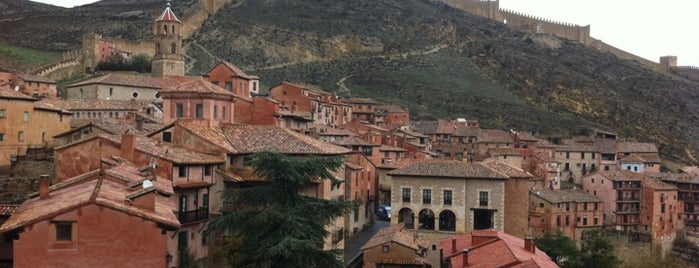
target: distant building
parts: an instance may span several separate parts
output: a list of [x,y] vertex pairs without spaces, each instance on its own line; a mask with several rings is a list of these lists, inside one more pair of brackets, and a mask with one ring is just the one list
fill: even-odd
[[547,233],[554,233],[559,230],[565,235],[579,242],[584,231],[593,228],[602,228],[604,225],[603,221],[604,217],[604,204],[601,199],[590,194],[581,189],[551,190],[553,189],[538,189],[530,192],[529,227],[532,235],[541,237]]
[[58,97],[57,92],[57,83],[49,78],[42,76],[25,73],[8,71],[9,70],[0,69],[0,88],[6,87],[5,88],[19,91],[20,92],[32,97],[44,99],[45,98],[54,98]]
[[433,266],[427,261],[428,247],[428,241],[420,237],[413,231],[407,230],[403,224],[399,224],[390,227],[386,227],[380,230],[362,247],[363,255],[363,267],[368,268],[391,267],[414,268],[428,268]]
[[213,84],[232,92],[237,95],[249,98],[253,95],[259,94],[259,77],[247,74],[238,67],[231,63],[226,61],[221,61],[206,74],[204,76],[207,80]]
[[582,179],[583,189],[588,193],[601,199],[604,204],[604,210],[603,219],[604,225],[612,228],[618,231],[631,232],[640,230],[641,220],[641,211],[642,185],[646,176],[642,174],[630,171],[618,170],[616,171],[600,171],[586,176]]

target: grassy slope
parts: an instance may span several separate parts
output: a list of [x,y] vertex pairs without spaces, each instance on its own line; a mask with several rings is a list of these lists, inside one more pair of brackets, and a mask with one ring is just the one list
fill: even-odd
[[60,53],[25,48],[7,44],[0,43],[0,65],[5,68],[23,70],[30,67],[43,64],[60,57]]

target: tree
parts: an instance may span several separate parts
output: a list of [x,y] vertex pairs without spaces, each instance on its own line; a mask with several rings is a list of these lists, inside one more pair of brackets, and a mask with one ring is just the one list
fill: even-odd
[[593,267],[606,268],[617,267],[621,265],[622,261],[618,259],[618,257],[614,255],[614,248],[610,239],[604,236],[602,232],[598,229],[594,229],[586,232],[586,239],[581,251],[581,263],[583,263],[583,267]]
[[537,247],[549,255],[553,260],[566,267],[578,267],[578,260],[580,253],[572,239],[566,236],[559,230],[554,233],[548,232],[541,238],[537,242]]
[[351,202],[327,200],[301,195],[301,191],[313,186],[320,179],[335,180],[331,173],[342,165],[343,157],[293,157],[278,153],[264,152],[254,154],[250,163],[256,176],[266,179],[267,183],[252,187],[227,190],[223,195],[225,200],[245,209],[223,215],[213,220],[207,229],[206,234],[216,231],[225,231],[232,236],[242,238],[242,243],[232,247],[228,255],[239,263],[228,263],[234,267],[345,267],[340,258],[341,250],[321,250],[328,233],[325,228],[335,219],[349,212],[355,205]]

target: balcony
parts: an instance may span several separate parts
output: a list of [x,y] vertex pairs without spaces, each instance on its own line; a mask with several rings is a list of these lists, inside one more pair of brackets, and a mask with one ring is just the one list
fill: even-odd
[[688,226],[699,226],[699,220],[695,219],[686,219],[685,221],[685,225]]
[[619,197],[617,198],[617,202],[640,202],[640,197],[632,196],[630,197]]
[[624,214],[636,214],[640,213],[640,210],[636,208],[623,208],[625,209],[618,210],[615,212],[617,215]]
[[204,207],[196,210],[186,211],[181,211],[177,213],[178,220],[179,220],[181,224],[185,224],[197,222],[207,220],[209,219],[209,209],[208,207]]

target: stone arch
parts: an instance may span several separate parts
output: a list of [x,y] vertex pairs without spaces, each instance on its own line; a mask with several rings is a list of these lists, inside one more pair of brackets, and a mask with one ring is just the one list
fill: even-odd
[[435,226],[434,227],[435,221],[435,216],[434,212],[430,209],[422,209],[419,213],[418,217],[419,223],[419,229],[430,230],[434,230]]
[[410,229],[414,228],[414,214],[411,208],[401,208],[398,213],[398,221],[399,223],[404,222],[406,228]]
[[440,212],[439,217],[439,230],[442,231],[455,231],[456,223],[456,217],[455,213],[450,210],[444,210]]

